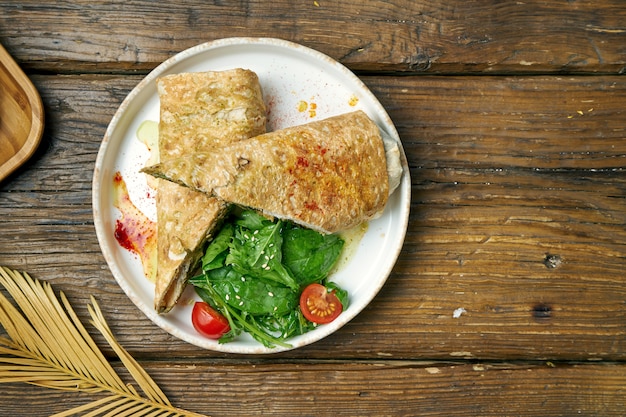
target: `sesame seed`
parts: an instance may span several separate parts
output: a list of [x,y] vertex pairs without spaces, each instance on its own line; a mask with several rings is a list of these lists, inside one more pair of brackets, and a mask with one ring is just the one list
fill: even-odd
[[275,295],[271,292],[268,292],[268,294],[271,298],[272,297]]

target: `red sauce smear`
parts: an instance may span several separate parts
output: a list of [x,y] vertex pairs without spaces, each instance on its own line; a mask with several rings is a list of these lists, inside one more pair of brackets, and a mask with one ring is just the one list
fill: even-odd
[[114,191],[114,205],[121,213],[121,218],[116,221],[114,235],[120,246],[135,254],[140,258],[145,275],[150,281],[154,281],[156,276],[156,266],[157,242],[156,223],[152,221],[139,210],[133,203],[130,198],[126,184],[120,173],[116,172],[113,179]]

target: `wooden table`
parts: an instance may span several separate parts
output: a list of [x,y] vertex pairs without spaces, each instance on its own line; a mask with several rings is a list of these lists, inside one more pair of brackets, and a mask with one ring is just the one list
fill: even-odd
[[[78,0],[69,2],[0,1],[0,41],[34,82],[44,102],[46,122],[42,141],[34,157],[0,184],[0,264],[27,272],[65,292],[80,317],[86,322],[88,295],[96,296],[116,338],[156,380],[175,406],[213,416],[252,415],[301,416],[614,416],[626,414],[626,76],[626,5],[622,0],[520,1],[298,1],[180,2],[171,6],[150,1],[102,2]],[[125,96],[156,65],[188,47],[215,39],[234,36],[279,37],[325,52],[354,71],[385,106],[400,134],[408,158],[412,180],[411,215],[403,250],[384,288],[362,313],[333,335],[304,348],[269,356],[243,356],[206,351],[170,336],[145,317],[120,289],[104,261],[94,232],[91,202],[91,180],[96,156],[107,125]],[[89,401],[96,395],[67,393],[13,382],[0,388],[0,415],[49,415]],[[123,367],[96,331],[93,337],[123,376]]]

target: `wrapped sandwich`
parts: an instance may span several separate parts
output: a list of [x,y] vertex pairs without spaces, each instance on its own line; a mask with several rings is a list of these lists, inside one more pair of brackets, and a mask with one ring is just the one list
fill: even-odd
[[[247,138],[265,133],[266,111],[258,78],[254,72],[241,69],[224,71],[189,73],[167,75],[156,80],[160,102],[159,143],[159,159],[163,164],[178,160],[196,152],[212,151]],[[158,180],[157,185],[156,209],[157,213],[157,270],[154,302],[156,310],[161,313],[169,311],[176,303],[185,287],[188,276],[195,267],[206,243],[217,229],[226,212],[227,203],[211,194],[202,192],[170,181]]]
[[361,110],[263,134],[247,140],[230,143],[219,149],[191,153],[161,160],[158,164],[144,168],[144,172],[228,203],[254,209],[266,215],[288,220],[323,233],[333,233],[351,228],[379,215],[386,205],[390,192],[398,183],[401,172],[398,148],[388,141],[386,145],[376,124]]

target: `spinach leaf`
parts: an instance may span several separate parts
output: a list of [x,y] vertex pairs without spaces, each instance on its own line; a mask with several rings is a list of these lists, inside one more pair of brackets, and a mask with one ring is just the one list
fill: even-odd
[[306,229],[293,225],[290,227],[286,227],[283,234],[283,262],[293,274],[301,287],[326,278],[332,268],[336,263],[340,255],[344,245],[344,240],[337,235],[323,235],[311,229]]
[[250,229],[260,229],[266,226],[272,225],[274,223],[272,221],[256,212],[251,210],[244,210],[239,213],[235,218],[234,222],[238,225]]
[[348,308],[349,304],[349,296],[348,292],[344,289],[343,289],[333,282],[328,281],[323,284],[327,287],[328,291],[330,291],[334,290],[337,297],[341,303],[344,311]]
[[282,220],[274,223],[254,213],[249,214],[236,223],[235,233],[230,245],[230,251],[226,258],[226,264],[232,266],[234,270],[243,275],[251,275],[280,283],[294,290],[298,289],[298,283],[282,263],[282,245],[283,239],[281,233],[283,226]]
[[218,268],[223,266],[228,253],[228,250],[234,234],[234,227],[231,223],[226,223],[207,248],[202,258],[202,270],[207,271]]
[[280,284],[262,279],[254,278],[239,274],[229,266],[207,272],[206,279],[201,282],[193,281],[196,285],[204,288],[209,284],[226,303],[233,307],[253,315],[283,315],[294,309],[298,302],[298,294],[290,289]]
[[285,339],[303,334],[314,329],[316,325],[305,318],[299,308],[295,308],[286,314],[279,316],[259,316],[256,321],[257,325],[274,334],[279,334],[281,339]]

